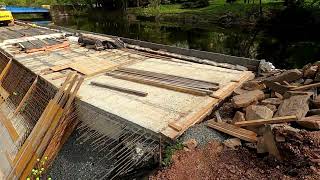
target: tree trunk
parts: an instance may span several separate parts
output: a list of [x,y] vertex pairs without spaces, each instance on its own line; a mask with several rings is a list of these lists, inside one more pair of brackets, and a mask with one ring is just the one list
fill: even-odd
[[262,15],[262,0],[259,0],[259,13],[261,17]]

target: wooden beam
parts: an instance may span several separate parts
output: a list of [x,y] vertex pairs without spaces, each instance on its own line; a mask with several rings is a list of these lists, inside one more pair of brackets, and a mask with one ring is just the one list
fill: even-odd
[[207,126],[209,127],[225,133],[243,140],[250,142],[257,142],[257,134],[254,132],[238,127],[237,126],[222,122],[216,122],[212,120],[209,120]]
[[54,98],[49,101],[49,102],[35,126],[32,130],[30,134],[18,152],[15,158],[14,162],[14,166],[11,171],[8,177],[10,179],[14,178],[15,177],[20,178],[20,177],[24,171],[37,149],[40,143],[44,137],[50,127],[52,123],[56,118],[61,117],[62,112],[63,114],[62,107],[60,104],[61,100],[63,99],[64,91],[70,78],[73,76],[73,73],[70,73],[67,78],[63,84],[59,89]]
[[255,126],[267,124],[272,124],[283,123],[295,121],[297,120],[297,117],[293,115],[294,116],[288,116],[278,117],[267,119],[262,119],[246,121],[236,122],[235,125],[239,127],[248,126]]
[[167,125],[176,131],[178,131],[178,132],[182,130],[182,128],[178,125],[172,122]]
[[148,95],[148,93],[140,91],[130,89],[116,86],[103,83],[95,82],[93,81],[89,84],[96,86],[109,89],[117,91],[126,93],[135,95],[144,97]]
[[161,131],[162,133],[163,134],[172,139],[175,139],[191,126],[202,121],[206,117],[210,114],[211,114],[212,110],[217,106],[226,98],[232,94],[234,90],[240,86],[244,82],[248,80],[254,79],[254,75],[251,71],[247,71],[242,73],[242,74],[239,78],[239,83],[234,82],[230,82],[228,85],[224,86],[214,93],[214,95],[218,98],[212,98],[208,104],[207,104],[200,110],[194,114],[191,115],[186,118],[177,121],[176,124],[182,127],[182,131],[178,132],[171,128],[167,128]]
[[0,111],[0,122],[4,125],[13,141],[15,142],[19,139],[19,135],[16,130],[11,121]]
[[18,114],[25,103],[29,98],[31,95],[31,94],[35,87],[38,80],[38,76],[37,76],[33,83],[31,85],[27,92],[24,96],[23,98],[19,104],[14,112],[12,117],[10,118],[13,118]]
[[[64,97],[60,100],[62,104],[60,104],[60,107],[55,117],[50,123],[51,123],[49,127],[45,133],[43,138],[41,139],[39,144],[32,159],[29,162],[26,168],[22,174],[21,179],[26,179],[27,177],[30,173],[32,169],[36,164],[37,162],[37,158],[41,158],[43,155],[55,132],[57,128],[65,117],[76,95],[76,94],[80,87],[83,81],[83,77],[78,78],[78,77],[77,73],[73,78],[73,80],[69,85],[67,89],[64,94],[66,95],[64,99]],[[70,91],[74,88],[73,92]]]
[[122,79],[134,82],[158,87],[167,89],[176,91],[195,95],[200,96],[206,96],[207,94],[208,93],[198,90],[189,88],[178,86],[171,84],[164,83],[159,81],[149,80],[128,75],[110,74],[111,77],[116,77],[114,78]]
[[290,89],[293,91],[300,91],[307,90],[313,88],[320,87],[320,82],[318,83],[316,83],[307,85],[301,86],[294,88]]
[[0,75],[0,83],[1,85],[10,68],[12,64],[12,59],[10,59],[10,60],[7,64],[3,70]]

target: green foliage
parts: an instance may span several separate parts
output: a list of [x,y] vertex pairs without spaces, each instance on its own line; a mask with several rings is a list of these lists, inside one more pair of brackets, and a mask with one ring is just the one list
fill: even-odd
[[187,2],[185,2],[182,4],[182,8],[202,8],[208,6],[209,6],[209,0],[191,0]]
[[31,174],[30,172],[30,176],[26,179],[29,180],[35,180],[33,179],[37,180],[44,179],[51,180],[51,178],[46,176],[46,171],[45,166],[48,159],[48,157],[45,157],[44,160],[37,159],[37,163],[36,167],[33,168]]
[[164,157],[162,163],[165,166],[169,166],[172,162],[172,157],[174,153],[178,150],[182,150],[184,146],[183,145],[181,142],[177,142],[179,143],[169,146],[166,147]]

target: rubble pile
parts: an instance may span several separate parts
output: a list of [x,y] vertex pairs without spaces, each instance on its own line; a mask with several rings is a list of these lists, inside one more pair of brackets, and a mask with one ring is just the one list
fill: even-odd
[[265,68],[271,71],[258,73],[255,78],[245,83],[240,87],[235,90],[229,100],[223,103],[219,109],[212,113],[214,118],[202,123],[215,130],[227,136],[228,140],[213,140],[203,148],[197,147],[197,141],[194,139],[190,139],[184,142],[184,149],[175,153],[172,165],[156,173],[151,179],[272,179],[320,179],[320,97],[318,89],[320,86],[320,62],[307,65],[301,69],[281,70],[277,70],[273,68]]
[[227,134],[234,138],[223,143],[226,147],[233,148],[241,146],[240,139],[243,144],[254,148],[258,154],[267,154],[271,155],[282,162],[287,162],[296,168],[308,166],[316,172],[320,172],[320,145],[319,141],[320,137],[320,98],[318,88],[320,85],[320,62],[304,66],[302,69],[282,70],[273,70],[269,72],[262,72],[254,79],[243,84],[242,86],[235,90],[229,102],[224,103],[233,106],[229,111],[233,112],[233,117],[223,117],[222,122],[214,119],[208,121],[207,125],[214,129]]

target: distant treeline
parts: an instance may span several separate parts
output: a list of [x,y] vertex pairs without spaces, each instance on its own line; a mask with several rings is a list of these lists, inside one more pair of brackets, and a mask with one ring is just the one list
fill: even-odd
[[173,3],[180,3],[188,5],[195,5],[199,7],[203,7],[209,5],[209,0],[0,0],[0,3],[3,3],[7,5],[33,6],[48,5],[77,5],[94,7],[109,8],[116,8],[137,7],[144,7],[150,5],[168,4]]

